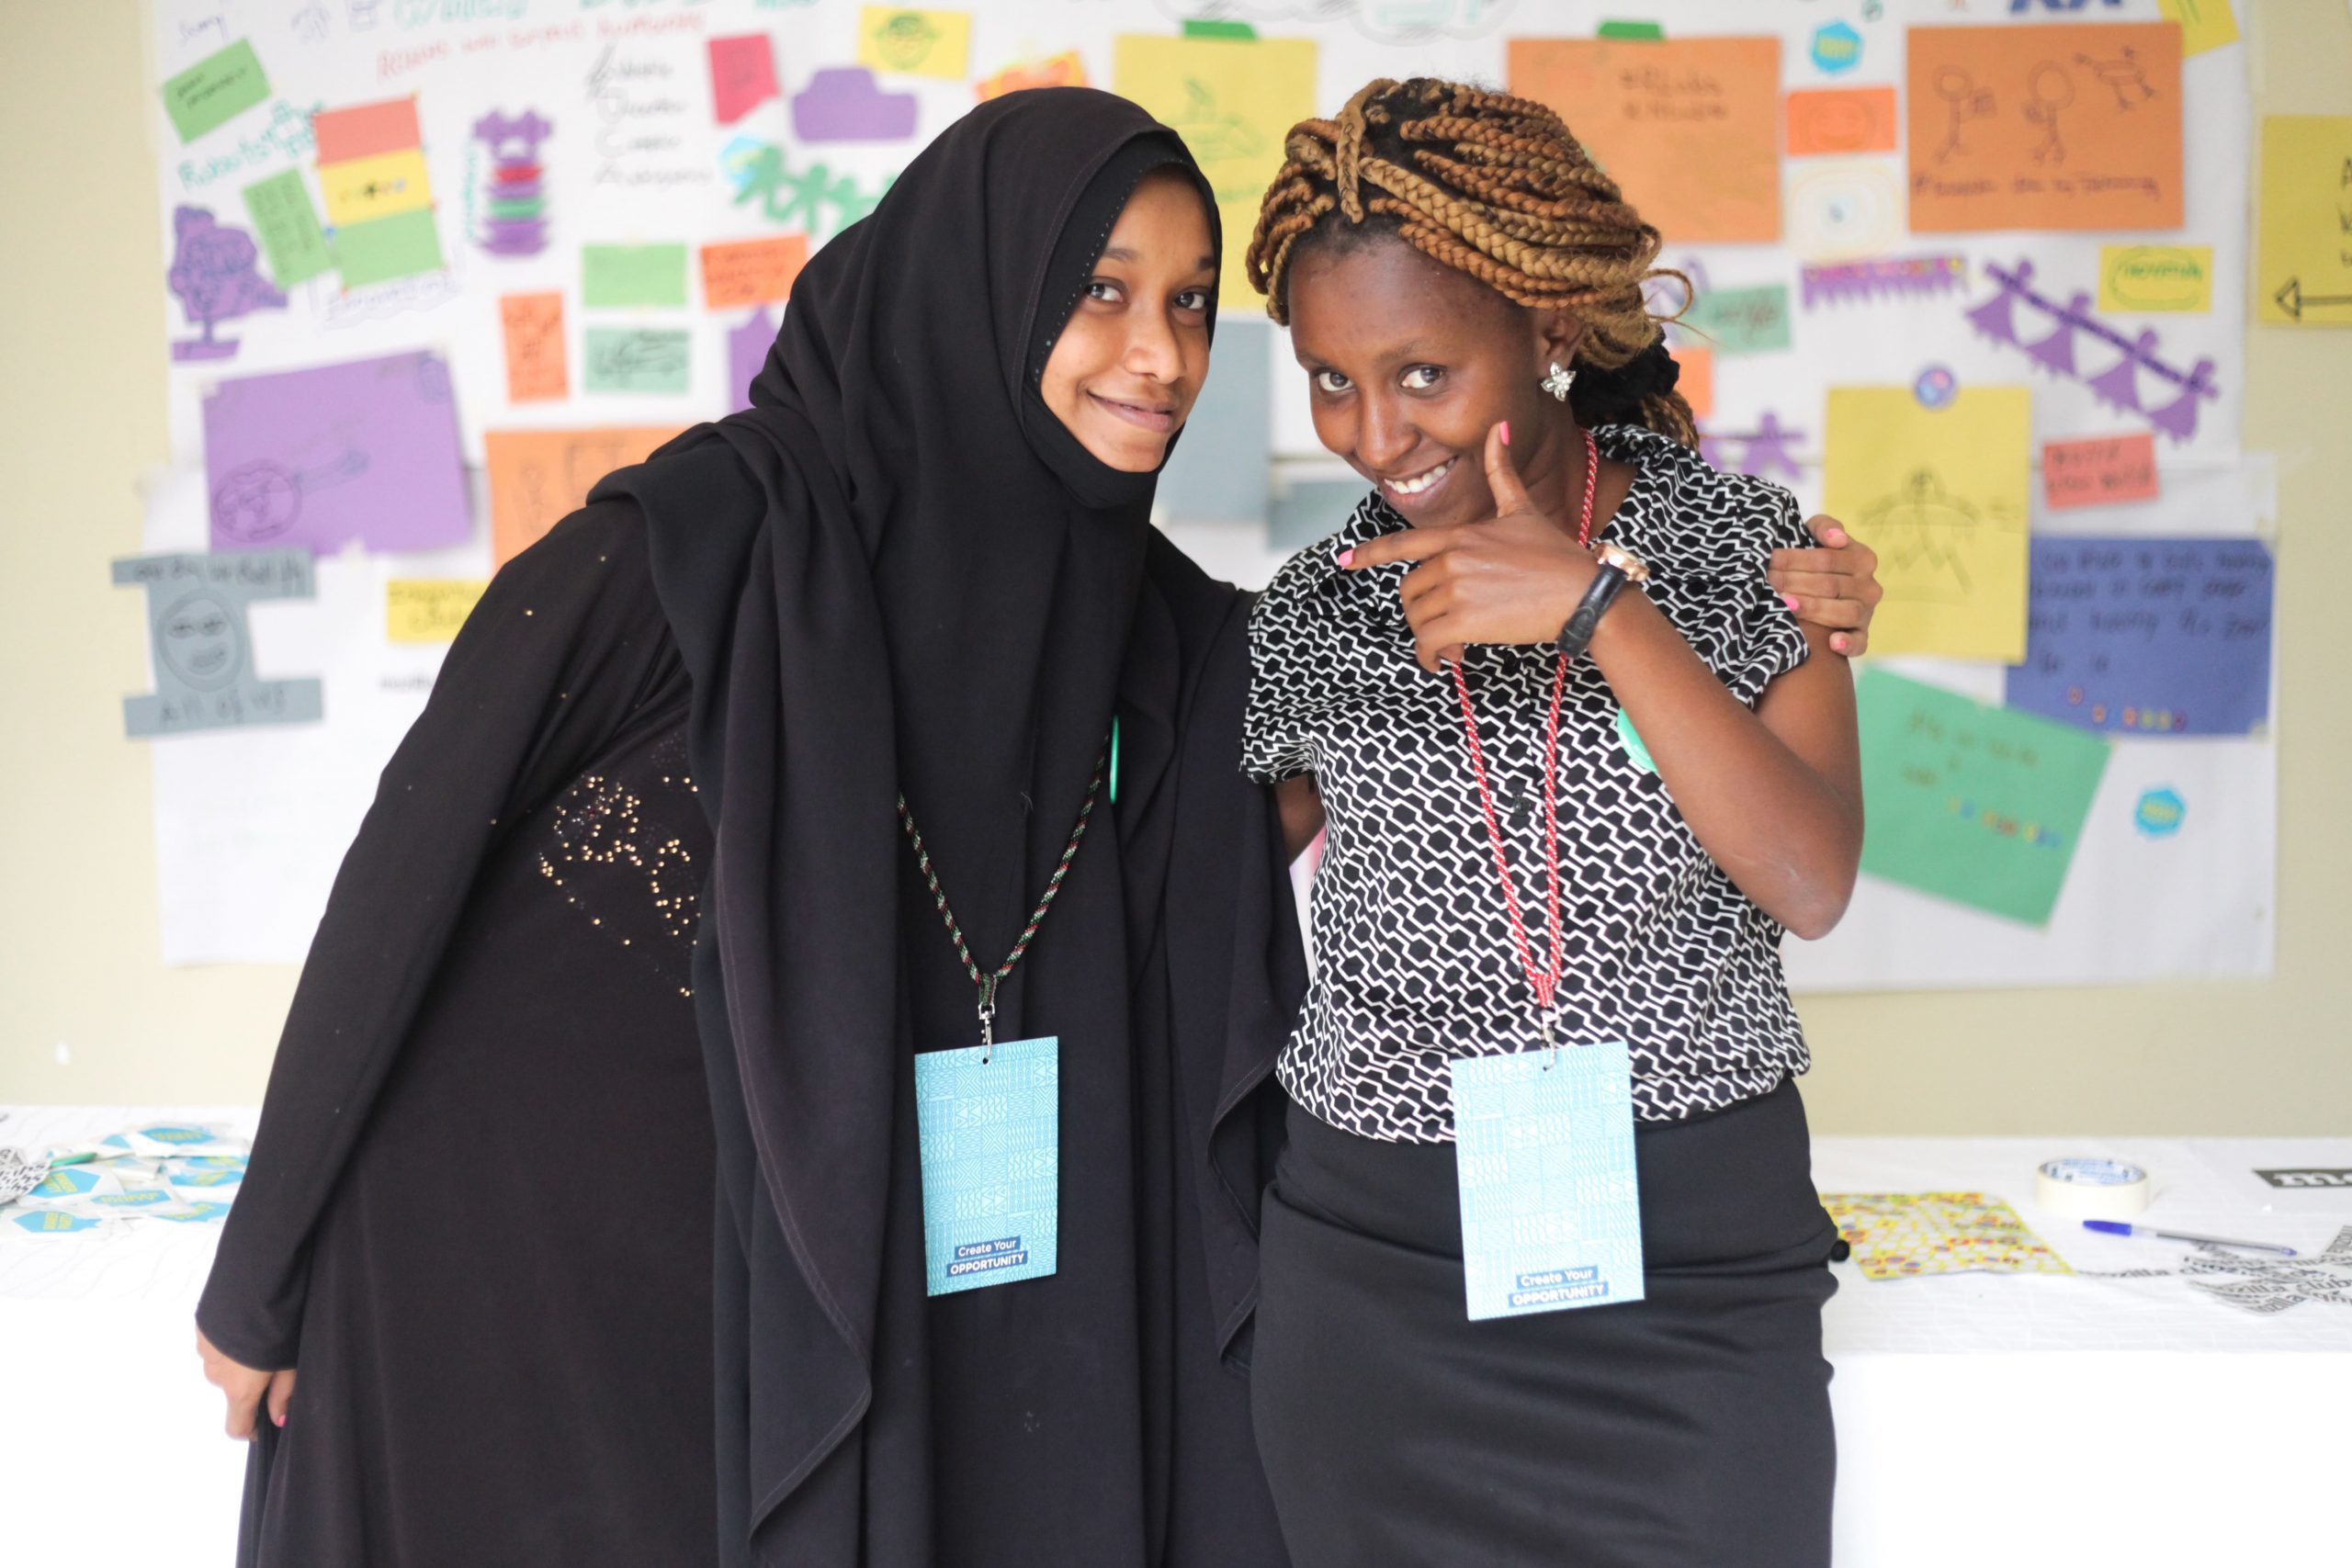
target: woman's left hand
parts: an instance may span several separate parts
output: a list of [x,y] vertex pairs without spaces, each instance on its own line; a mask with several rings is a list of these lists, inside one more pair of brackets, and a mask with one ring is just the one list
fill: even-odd
[[1818,513],[1807,519],[1806,527],[1820,547],[1773,551],[1767,579],[1799,619],[1829,631],[1831,650],[1849,658],[1858,657],[1867,649],[1870,624],[1884,592],[1874,575],[1878,558],[1833,517]]

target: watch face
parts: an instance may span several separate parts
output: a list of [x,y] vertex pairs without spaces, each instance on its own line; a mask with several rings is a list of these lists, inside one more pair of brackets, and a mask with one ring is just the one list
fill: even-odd
[[1597,547],[1596,554],[1602,562],[1624,573],[1629,580],[1637,583],[1646,581],[1650,574],[1646,563],[1623,547],[1611,543],[1604,542]]

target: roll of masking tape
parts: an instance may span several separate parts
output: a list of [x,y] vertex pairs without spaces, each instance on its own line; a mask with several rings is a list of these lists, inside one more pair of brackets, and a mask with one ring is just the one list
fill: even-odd
[[2037,1171],[2037,1201],[2041,1208],[2075,1218],[2121,1220],[2142,1213],[2151,1200],[2151,1180],[2144,1168],[2121,1161],[2100,1158],[2065,1158],[2045,1162]]

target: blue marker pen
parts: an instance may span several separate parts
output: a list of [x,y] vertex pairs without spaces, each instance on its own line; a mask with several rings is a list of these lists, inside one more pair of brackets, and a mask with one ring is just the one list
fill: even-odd
[[2264,1252],[2288,1257],[2298,1256],[2296,1249],[2270,1244],[2232,1240],[2163,1230],[2124,1222],[2085,1220],[2086,1229],[2110,1235],[2174,1240],[2211,1247]]

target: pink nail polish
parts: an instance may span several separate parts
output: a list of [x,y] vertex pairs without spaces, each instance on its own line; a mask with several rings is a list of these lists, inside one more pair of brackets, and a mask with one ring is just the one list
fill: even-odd
[[286,1416],[282,1414],[277,1414],[273,1416],[275,1424],[281,1428],[286,1425]]
[[1800,609],[1801,602],[1795,595],[1783,594],[1781,598],[1785,606],[1792,613]]
[[1352,547],[1341,549],[1336,558],[1337,563],[1340,568],[1345,569],[1351,565],[1354,554]]
[[1507,447],[1510,441],[1510,423],[1506,421],[1500,423],[1499,430],[1500,443]]

